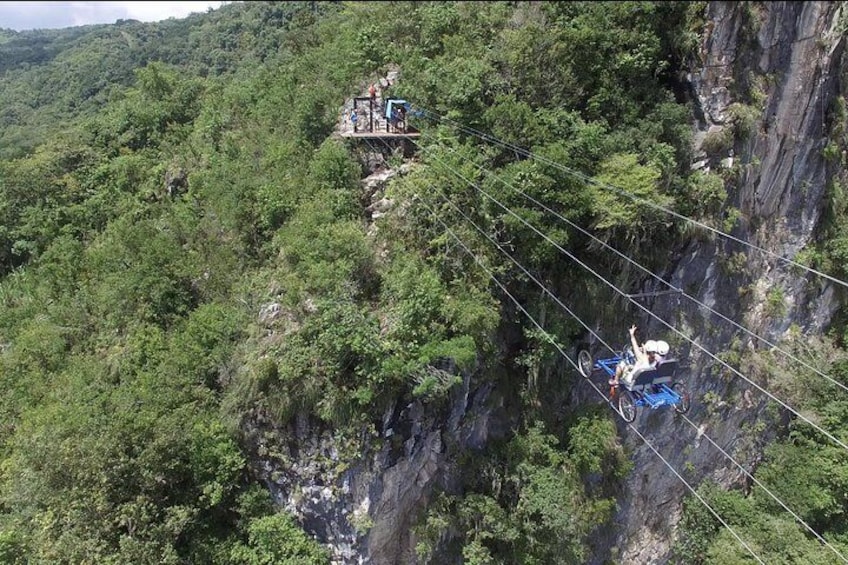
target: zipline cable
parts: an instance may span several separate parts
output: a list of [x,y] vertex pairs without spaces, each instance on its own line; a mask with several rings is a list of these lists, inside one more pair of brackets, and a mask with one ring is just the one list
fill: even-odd
[[[706,354],[723,366],[746,381],[758,390],[794,414],[799,418],[817,430],[839,446],[848,451],[848,446],[843,442],[808,418],[774,395],[698,343],[626,294],[589,266],[517,214],[476,184],[438,158],[434,156],[435,160],[476,189],[503,209],[546,240],[565,255],[591,273],[602,282],[650,316]],[[425,148],[411,139],[409,140],[420,148]],[[424,151],[430,153],[429,149]]]
[[[578,316],[574,313],[553,293],[522,265],[504,250],[504,252],[526,276],[532,280],[549,296],[581,325],[596,339],[611,351],[615,350],[599,335]],[[500,249],[500,245],[493,239],[486,232],[480,228],[446,197],[444,193],[431,184],[429,187],[438,192],[442,195],[443,200],[453,207],[483,235],[488,238]],[[376,149],[367,139],[366,141],[370,147],[376,151]]]
[[[587,324],[569,309],[545,286],[535,277],[516,259],[508,252],[490,235],[467,215],[438,188],[430,183],[430,188],[439,193],[442,199],[446,202],[481,234],[485,237],[513,262],[547,294],[553,298],[570,315],[610,350],[611,353],[616,354],[616,350],[613,349],[590,329]],[[729,460],[735,464],[740,470],[773,499],[821,542],[847,564],[848,560],[796,513],[788,507],[785,503],[748,471],[734,458],[729,454],[687,417],[681,413],[683,419]],[[428,207],[431,213],[435,215],[434,211]],[[444,221],[440,221],[444,226]]]
[[[595,332],[579,317],[517,260],[503,248],[501,244],[478,225],[445,195],[443,191],[428,182],[430,188],[438,192],[444,201],[449,205],[514,263],[520,270],[538,286],[574,319],[589,332],[612,353],[617,352]],[[729,460],[735,464],[740,470],[765,492],[824,545],[847,564],[848,560],[778,497],[740,464],[737,460],[728,453],[686,416],[682,414],[680,415],[699,435],[703,437]],[[486,269],[492,278],[510,297],[521,310],[548,339],[551,343],[580,373],[579,368],[550,336],[490,272]],[[455,233],[450,233],[474,259],[482,267],[479,261],[458,238]],[[652,273],[616,250],[610,247],[613,251],[655,277]],[[438,216],[434,210],[418,199],[428,210],[447,229],[446,225]],[[587,378],[592,387],[606,400],[606,396]],[[566,223],[585,233],[581,228],[566,219],[562,218]],[[512,188],[538,204],[536,200],[525,194],[521,190],[511,186]],[[539,205],[556,215],[560,216],[542,204]],[[368,142],[372,149],[376,151],[375,147]],[[606,246],[604,242],[598,241]],[[654,450],[657,455],[660,454]],[[501,181],[508,185],[505,181]]]
[[[680,289],[676,287],[623,253],[616,249],[575,223],[560,214],[535,198],[527,194],[513,184],[478,164],[470,160],[468,161],[474,165],[483,172],[499,181],[546,211],[614,253],[656,280],[684,296],[701,307],[706,309],[723,320],[782,354],[847,392],[848,386],[840,382],[764,337],[757,334]],[[443,146],[455,155],[462,157],[459,153],[451,147]]]
[[737,461],[704,432],[684,414],[680,414],[681,417],[714,447],[721,452],[724,456],[735,464],[741,471],[774,500],[785,510],[789,513],[824,545],[840,558],[843,562],[848,563],[848,559],[844,556],[828,542],[805,521],[797,514],[793,511],[779,498],[749,472]]
[[[512,300],[522,313],[526,315],[538,330],[542,332],[549,341],[568,362],[581,374],[577,365],[562,349],[556,341],[533,317],[495,276],[464,243],[456,234],[422,199],[418,198],[421,203],[470,256],[474,259],[478,266],[485,271],[501,290]],[[627,423],[628,427],[632,430],[710,512],[735,538],[752,556],[760,565],[766,565],[763,561],[752,549],[707,502],[677,471],[659,452],[632,423]],[[606,396],[592,381],[586,378],[591,387],[606,401]]]
[[713,233],[784,262],[847,288],[848,283],[842,280],[797,262],[793,260],[743,240],[665,207],[630,193],[620,188],[598,180],[543,156],[537,154],[510,143],[498,139],[488,134],[462,124],[452,119],[418,106],[413,106],[417,111],[432,119],[451,124],[459,130],[491,143],[507,148],[516,153],[549,165],[585,182],[603,188],[647,206],[663,212],[676,218],[695,225]]
[[[552,292],[512,256],[501,248],[500,244],[492,238],[480,228],[452,202],[442,195],[443,199],[469,222],[482,234],[495,244],[498,248],[502,250],[524,274],[539,286],[541,290],[549,296],[581,325],[594,337],[608,349],[614,352],[614,349],[606,342],[579,317],[570,309]],[[431,185],[431,188],[436,188]]]

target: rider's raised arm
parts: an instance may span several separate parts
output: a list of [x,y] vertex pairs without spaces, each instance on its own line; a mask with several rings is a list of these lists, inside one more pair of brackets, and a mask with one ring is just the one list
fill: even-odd
[[635,337],[637,326],[634,324],[629,331],[633,352],[636,358],[637,362],[647,363],[648,359],[646,354],[640,347]]

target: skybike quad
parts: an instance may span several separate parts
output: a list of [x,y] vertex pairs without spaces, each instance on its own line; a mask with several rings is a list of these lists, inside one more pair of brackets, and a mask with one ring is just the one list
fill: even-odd
[[[629,385],[622,380],[618,385],[611,385],[610,396],[611,403],[617,397],[618,410],[624,420],[629,423],[635,420],[637,408],[646,406],[655,409],[665,406],[673,406],[678,413],[687,413],[690,407],[690,396],[684,384],[673,380],[679,364],[676,359],[667,359],[653,369],[636,371]],[[628,348],[613,357],[594,360],[588,350],[581,350],[578,354],[578,366],[581,374],[589,380],[596,373],[602,372],[610,379],[614,378],[617,365],[622,361],[632,364],[636,363],[632,351]]]

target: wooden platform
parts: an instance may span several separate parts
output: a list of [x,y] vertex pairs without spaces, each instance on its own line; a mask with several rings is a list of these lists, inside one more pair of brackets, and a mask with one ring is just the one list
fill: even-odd
[[372,139],[405,138],[418,138],[421,134],[418,132],[411,133],[379,132],[381,131],[373,132],[356,132],[348,131],[340,133],[340,137],[363,139]]

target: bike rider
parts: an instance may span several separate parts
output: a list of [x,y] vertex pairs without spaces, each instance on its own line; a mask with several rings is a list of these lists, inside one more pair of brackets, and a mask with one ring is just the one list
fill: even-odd
[[[629,331],[632,349],[636,360],[635,364],[630,364],[626,360],[622,360],[616,367],[615,377],[608,382],[612,386],[617,386],[622,379],[629,384],[632,380],[632,376],[636,371],[654,369],[663,359],[658,354],[658,342],[651,340],[646,341],[643,346],[640,347],[634,335],[638,327],[634,324]],[[666,353],[668,352],[668,343],[662,342]]]

